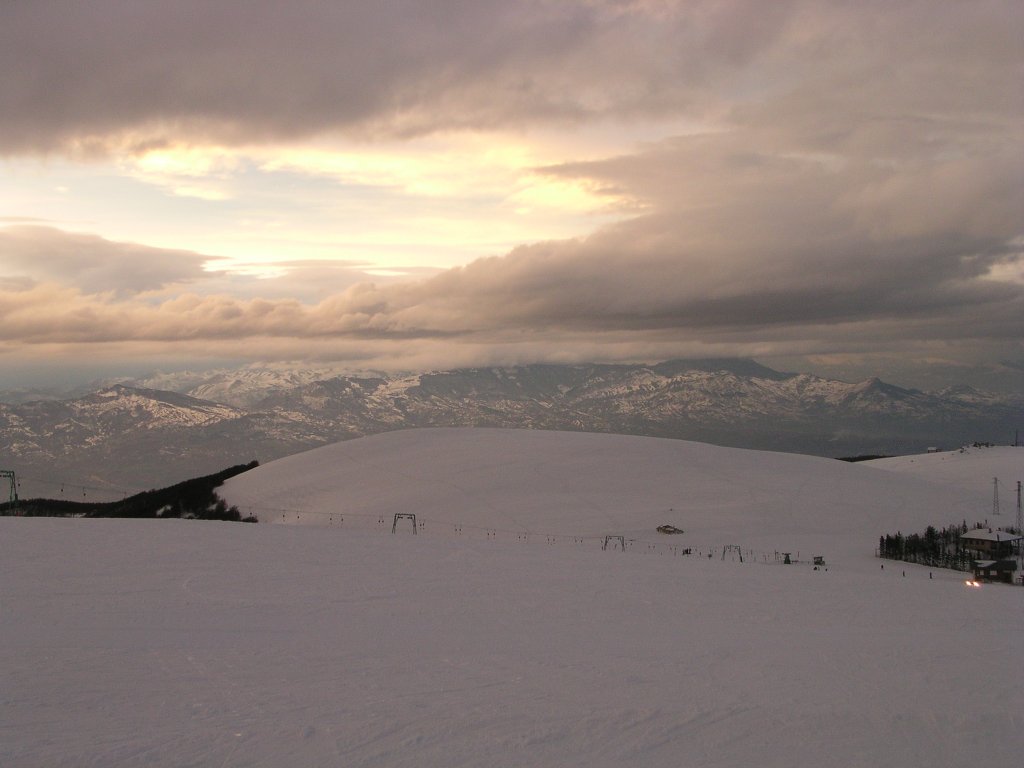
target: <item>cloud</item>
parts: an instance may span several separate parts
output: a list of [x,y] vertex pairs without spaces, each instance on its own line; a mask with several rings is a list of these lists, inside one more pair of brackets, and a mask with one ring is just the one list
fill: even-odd
[[[383,286],[429,277],[443,270],[427,267],[407,267],[384,271],[375,269],[370,263],[341,260],[292,260],[283,262],[264,262],[252,266],[264,276],[256,276],[235,271],[210,275],[199,287],[203,295],[226,295],[239,300],[263,299],[272,301],[294,299],[306,306],[314,305],[347,289],[370,282]],[[275,274],[265,276],[269,270]]]
[[354,355],[363,359],[488,361],[664,356],[689,351],[768,355],[935,353],[936,345],[985,351],[994,359],[1017,359],[1024,339],[1020,211],[1024,209],[1020,30],[1024,14],[1019,2],[729,2],[535,2],[250,3],[243,19],[234,3],[97,1],[92,3],[14,3],[4,7],[0,41],[0,153],[137,151],[192,142],[277,145],[330,131],[370,140],[465,128],[497,130],[606,121],[692,120],[693,130],[601,159],[549,165],[534,172],[633,202],[632,217],[578,239],[537,242],[457,268],[407,279],[368,278],[363,262],[306,263],[273,280],[205,272],[206,257],[33,228],[0,229],[0,263],[23,281],[0,286],[0,340],[9,354],[30,347],[204,350],[221,356]]
[[846,129],[845,115],[903,114],[911,131],[938,112],[954,111],[987,120],[996,104],[1002,114],[1019,112],[1019,36],[1024,10],[1012,0],[938,4],[921,0],[851,3],[802,0],[697,0],[656,2],[404,0],[386,3],[249,2],[243,10],[228,0],[140,0],[127,9],[119,0],[84,2],[6,3],[0,31],[0,152],[146,150],[182,140],[245,144],[296,139],[337,129],[365,137],[411,135],[443,129],[512,127],[611,118],[637,119],[684,116],[700,120],[742,116],[749,111],[772,110],[780,126],[801,119],[808,144]]
[[60,343],[83,344],[132,342],[235,341],[240,348],[253,339],[276,338],[311,344],[324,339],[447,340],[451,343],[503,344],[529,338],[553,344],[592,343],[603,337],[631,338],[638,344],[674,339],[690,343],[774,344],[778,353],[815,339],[821,345],[865,342],[911,344],[916,340],[987,338],[1019,343],[1024,286],[986,279],[988,266],[1012,255],[996,241],[925,239],[882,244],[852,240],[838,253],[822,254],[812,250],[747,260],[686,257],[655,218],[644,218],[603,231],[586,240],[540,244],[519,248],[504,257],[485,259],[425,279],[381,285],[363,282],[309,304],[294,298],[254,298],[186,293],[159,301],[106,294],[92,295],[53,282],[0,291],[0,338],[10,343]]
[[671,115],[704,99],[721,74],[745,66],[773,41],[795,3],[742,0],[668,3],[527,0],[516,4],[491,0],[401,0],[387,3],[251,2],[242,10],[233,2],[139,0],[129,10],[116,0],[90,2],[7,3],[0,31],[0,66],[7,75],[0,84],[0,150],[10,153],[59,150],[89,154],[116,147],[141,152],[187,136],[196,141],[247,143],[300,138],[335,129],[362,135],[410,135],[442,129],[529,125],[541,121],[570,122],[604,115]]
[[132,243],[116,243],[92,234],[70,233],[52,227],[19,225],[0,228],[0,268],[9,277],[27,277],[33,280],[50,281],[73,286],[88,294],[111,293],[121,296],[159,289],[171,284],[192,282],[210,277],[203,267],[209,258],[192,252],[155,248]]
[[190,293],[199,296],[225,295],[239,301],[259,299],[278,300],[288,298],[310,305],[371,279],[381,286],[435,274],[442,270],[425,267],[396,268],[385,274],[370,274],[373,264],[349,260],[298,260],[250,264],[231,262],[231,271],[216,268],[228,263],[224,259],[190,251],[152,247],[135,243],[111,241],[93,234],[67,232],[53,227],[19,224],[0,228],[0,272],[8,286],[17,285],[18,291],[38,285],[60,286],[64,290],[71,290],[84,301],[124,305],[134,299],[145,305],[156,305],[170,297]]
[[27,216],[0,216],[0,225],[15,224],[19,224],[23,225],[30,224],[43,224],[47,223],[45,219]]

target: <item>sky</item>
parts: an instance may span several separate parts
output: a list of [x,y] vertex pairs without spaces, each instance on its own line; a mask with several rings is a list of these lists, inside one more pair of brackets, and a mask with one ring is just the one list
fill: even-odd
[[0,387],[157,367],[166,371],[261,362],[398,370],[536,362],[653,361],[675,357],[744,356],[780,367],[854,379],[869,375],[924,388],[964,382],[1024,391],[1024,6],[1015,0],[961,2],[746,0],[392,0],[384,2],[169,0],[2,0],[0,15]]

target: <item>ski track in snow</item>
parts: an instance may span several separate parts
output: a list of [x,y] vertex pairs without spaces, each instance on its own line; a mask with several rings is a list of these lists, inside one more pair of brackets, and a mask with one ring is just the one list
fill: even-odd
[[[986,762],[1015,765],[1024,750],[1024,680],[1019,665],[1024,620],[1024,589],[997,585],[967,589],[960,575],[873,558],[880,518],[909,530],[937,511],[912,508],[932,482],[894,472],[716,449],[688,444],[683,452],[698,471],[679,470],[690,500],[679,546],[695,536],[726,543],[790,541],[836,554],[831,570],[669,555],[667,548],[601,551],[597,543],[446,535],[391,535],[374,528],[155,521],[0,518],[0,643],[6,652],[0,679],[0,764],[7,768],[47,766],[589,766],[961,766]],[[571,523],[603,530],[615,509],[617,525],[647,529],[668,507],[631,514],[600,487],[598,474],[626,483],[631,467],[585,473],[586,455],[558,448],[580,477],[561,498]],[[420,501],[471,499],[448,514],[500,515],[510,498],[488,510],[474,501],[490,474],[486,435],[476,434],[474,477],[420,489]],[[534,442],[522,494],[529,498],[559,481],[559,465]],[[333,458],[325,463],[348,491],[372,493],[375,478],[387,477],[387,453],[380,442],[357,471],[370,489],[354,490]],[[926,500],[945,514],[988,499],[989,487],[959,495],[948,482]],[[433,469],[423,465],[394,475],[387,502],[406,499]],[[552,511],[528,506],[516,524],[541,529]],[[629,450],[650,463],[649,444],[628,442]],[[273,474],[248,478],[265,494]],[[298,482],[311,480],[293,462],[285,468]],[[844,503],[821,507],[828,493],[845,496]],[[310,452],[304,459],[315,464],[331,453]],[[891,495],[890,507],[880,512],[870,506]],[[656,476],[639,469],[640,490]],[[507,453],[519,436],[500,437]],[[514,496],[515,473],[501,493]]]

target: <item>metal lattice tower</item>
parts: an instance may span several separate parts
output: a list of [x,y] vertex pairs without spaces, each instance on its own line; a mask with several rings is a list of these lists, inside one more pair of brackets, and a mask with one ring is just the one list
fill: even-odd
[[998,479],[996,476],[993,480],[993,516],[997,516],[1000,514],[999,507],[998,484]]
[[617,541],[621,552],[625,552],[625,541],[624,536],[618,535],[605,535],[602,550],[614,549],[614,545]]
[[407,519],[411,521],[414,535],[418,533],[416,517],[415,513],[396,513],[394,516],[392,534],[396,533],[399,521],[400,520]]
[[0,470],[0,478],[9,480],[10,485],[9,502],[12,506],[17,504],[18,499],[17,490],[17,483],[15,473],[13,470]]
[[1024,510],[1022,510],[1022,481],[1017,481],[1017,498],[1016,531],[1017,535],[1024,535]]
[[723,548],[722,555],[722,560],[724,560],[727,552],[733,552],[737,554],[741,563],[743,562],[743,556],[742,551],[739,545],[727,545]]

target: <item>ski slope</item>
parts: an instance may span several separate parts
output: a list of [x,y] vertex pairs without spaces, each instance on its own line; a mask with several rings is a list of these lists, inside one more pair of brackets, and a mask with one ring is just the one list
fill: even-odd
[[[416,514],[425,534],[487,537],[517,540],[528,535],[560,543],[583,539],[601,542],[606,535],[624,535],[643,547],[685,546],[705,552],[731,544],[763,556],[786,551],[806,559],[816,554],[845,567],[877,568],[873,555],[879,535],[983,518],[991,509],[991,478],[952,488],[911,472],[881,472],[863,465],[809,456],[745,450],[677,440],[617,435],[502,429],[442,428],[391,432],[338,443],[281,459],[229,480],[220,493],[229,503],[265,522],[329,525],[359,530],[391,531],[395,513]],[[666,537],[655,532],[664,523],[683,529],[686,535]]]
[[[285,511],[285,526],[166,521],[0,518],[0,643],[6,652],[0,682],[0,766],[589,766],[961,766],[981,763],[1018,764],[1022,752],[1024,589],[1000,585],[967,587],[960,574],[880,562],[871,555],[879,531],[956,520],[972,504],[990,505],[989,486],[976,493],[899,472],[813,459],[639,438],[491,430],[426,430],[351,441],[275,462],[233,479],[225,498]],[[780,564],[759,554],[777,545],[823,552],[830,568]],[[376,522],[398,508],[419,510],[426,522],[419,534]],[[635,539],[625,552],[600,549],[610,529]],[[736,543],[759,557],[720,557],[724,543]],[[650,533],[654,522],[680,524],[680,537]],[[678,554],[682,544],[703,548],[699,557]]]
[[863,462],[868,466],[919,478],[935,483],[986,494],[988,499],[987,510],[992,511],[993,479],[998,479],[1001,499],[1000,513],[1009,515],[1008,525],[1015,524],[1016,486],[1018,481],[1024,481],[1024,447],[1000,446],[966,446],[959,449],[926,454],[894,457]]

